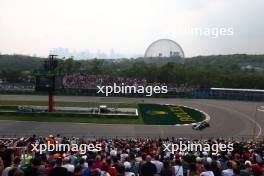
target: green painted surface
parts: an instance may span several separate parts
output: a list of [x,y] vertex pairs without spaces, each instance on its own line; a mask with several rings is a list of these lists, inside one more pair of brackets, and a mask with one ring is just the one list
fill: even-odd
[[166,125],[184,124],[195,123],[204,120],[205,118],[204,114],[196,110],[189,108],[181,106],[171,105],[148,104],[147,104],[139,104],[139,111],[143,119],[145,124]]

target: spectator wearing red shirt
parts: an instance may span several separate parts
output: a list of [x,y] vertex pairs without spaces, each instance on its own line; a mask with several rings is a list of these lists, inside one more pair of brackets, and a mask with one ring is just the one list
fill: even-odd
[[103,164],[102,165],[101,156],[99,155],[97,155],[95,159],[95,161],[92,166],[92,169],[101,169]]

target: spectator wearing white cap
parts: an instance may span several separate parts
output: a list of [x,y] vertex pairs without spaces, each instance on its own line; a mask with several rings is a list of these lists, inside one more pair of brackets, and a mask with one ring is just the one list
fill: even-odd
[[245,162],[245,168],[240,171],[240,175],[243,176],[248,176],[252,175],[252,170],[251,165],[252,165],[251,161],[247,160]]
[[131,163],[126,161],[125,163],[124,161],[125,175],[126,176],[134,176],[136,175],[132,172],[130,172],[131,167]]
[[62,167],[66,168],[68,172],[73,173],[74,173],[75,166],[74,165],[70,163],[70,158],[69,157],[65,157],[63,160],[63,164]]

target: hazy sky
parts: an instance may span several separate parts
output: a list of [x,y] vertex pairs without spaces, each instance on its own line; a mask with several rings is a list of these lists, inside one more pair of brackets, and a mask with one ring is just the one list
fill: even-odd
[[[264,15],[263,10],[264,4],[264,0],[0,0],[0,52],[11,54],[15,53],[24,54],[36,54],[40,56],[47,56],[52,48],[61,47],[79,51],[87,49],[93,52],[99,51],[106,52],[112,49],[119,53],[123,53],[129,56],[136,54],[143,54],[148,45],[155,40],[162,38],[169,38],[179,43],[185,52],[186,56],[191,56],[217,54],[230,54],[237,53],[260,54],[264,54]],[[224,36],[220,36],[216,38],[202,34],[196,35],[189,31],[195,28],[203,31],[214,28],[219,28],[232,29],[234,35]]]

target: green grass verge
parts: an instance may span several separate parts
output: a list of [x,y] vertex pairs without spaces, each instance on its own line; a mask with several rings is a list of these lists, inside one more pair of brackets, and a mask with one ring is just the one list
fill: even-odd
[[[123,115],[121,118],[117,116],[107,116],[99,117],[95,115],[83,116],[77,117],[79,116],[66,116],[68,115],[63,116],[59,116],[55,114],[47,115],[31,115],[25,114],[21,115],[1,114],[0,112],[0,120],[10,120],[27,121],[50,122],[59,122],[82,123],[87,123],[110,124],[144,124],[144,123],[141,117],[137,118],[138,119],[132,118],[125,118]],[[107,105],[107,106],[115,108],[137,108],[138,106],[137,104],[127,103],[111,103],[77,102],[55,102],[55,106],[74,107],[97,107],[101,104]],[[12,105],[26,105],[47,106],[47,102],[45,101],[19,101],[4,100],[0,101],[0,105],[5,106]],[[11,110],[14,108],[12,107],[10,108],[4,108],[0,110],[2,111],[6,111]]]
[[114,118],[108,117],[110,118],[102,117],[104,118],[96,117],[88,117],[90,118],[84,117],[71,117],[63,116],[65,117],[53,116],[22,116],[4,115],[0,115],[0,120],[8,120],[27,121],[48,122],[61,122],[80,123],[89,123],[108,124],[144,124],[142,118],[134,119]]
[[[55,102],[55,106],[62,106],[67,107],[65,106],[72,107],[98,107],[98,106],[103,104],[109,106],[109,107],[118,108],[136,108],[138,107],[137,104],[133,103],[108,103],[90,102]],[[21,101],[5,100],[1,100],[0,103],[0,105],[30,105],[43,106],[47,106],[47,101]]]

